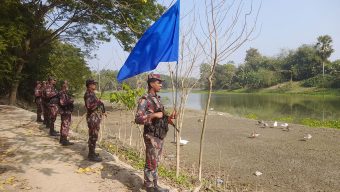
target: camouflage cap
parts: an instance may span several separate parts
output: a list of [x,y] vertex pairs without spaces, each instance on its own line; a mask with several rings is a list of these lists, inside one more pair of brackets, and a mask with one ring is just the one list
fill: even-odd
[[148,82],[152,82],[157,80],[162,82],[165,80],[161,79],[161,78],[160,74],[154,74],[152,73],[148,75],[148,79],[147,80]]
[[87,79],[86,82],[86,86],[89,86],[91,84],[97,84],[97,82],[93,79]]
[[56,78],[52,76],[49,76],[48,78],[48,82],[49,81],[55,80],[56,82]]

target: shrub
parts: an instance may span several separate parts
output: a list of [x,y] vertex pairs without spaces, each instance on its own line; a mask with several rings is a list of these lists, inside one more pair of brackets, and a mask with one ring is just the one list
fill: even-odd
[[331,87],[334,80],[334,77],[330,75],[325,75],[324,78],[324,86],[323,83],[323,75],[321,74],[314,77],[307,79],[302,82],[302,86],[307,87],[324,87],[329,88]]

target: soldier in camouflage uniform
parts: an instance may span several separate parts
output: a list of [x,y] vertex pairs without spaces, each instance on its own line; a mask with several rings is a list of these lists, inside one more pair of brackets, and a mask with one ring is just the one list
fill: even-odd
[[47,85],[46,81],[43,81],[42,84],[41,88],[42,96],[42,105],[43,119],[44,117],[43,124],[47,125],[46,126],[47,129],[48,127],[48,112],[49,110],[48,105],[48,101],[46,95],[46,89]]
[[100,154],[95,153],[96,143],[98,139],[98,135],[100,128],[100,123],[103,115],[105,115],[105,111],[103,111],[104,106],[102,102],[95,96],[96,84],[97,82],[92,79],[88,79],[86,82],[87,91],[85,92],[84,97],[85,106],[87,110],[87,114],[86,118],[88,126],[89,136],[88,144],[89,150],[88,159],[91,161],[99,162],[103,160],[102,159],[99,155]]
[[40,81],[38,81],[37,80],[36,85],[34,92],[35,100],[34,100],[36,104],[37,108],[37,120],[35,121],[39,122],[43,122],[42,118],[41,120],[42,110],[42,93],[41,86],[42,86]]
[[74,144],[67,139],[69,133],[69,129],[71,124],[71,119],[73,108],[74,108],[73,103],[74,101],[70,96],[68,92],[68,82],[66,81],[65,80],[62,86],[62,90],[59,93],[59,103],[60,105],[59,112],[61,116],[60,138],[60,143],[64,146],[72,145]]
[[47,87],[46,85],[45,94],[46,98],[48,101],[49,110],[48,123],[47,125],[50,130],[50,133],[48,133],[52,136],[56,136],[60,135],[55,131],[55,127],[54,124],[56,120],[58,113],[58,107],[59,103],[58,92],[55,87],[54,87],[56,83],[56,79],[52,77],[49,77]]
[[148,93],[139,99],[137,111],[135,118],[135,123],[144,125],[144,131],[143,135],[146,148],[146,161],[144,171],[144,184],[147,191],[152,191],[161,192],[168,191],[168,189],[164,189],[158,186],[157,182],[158,178],[157,169],[163,147],[164,139],[165,135],[161,135],[157,134],[157,129],[162,129],[162,127],[157,127],[156,121],[162,119],[166,119],[166,123],[175,118],[176,114],[174,111],[169,117],[164,112],[164,107],[161,102],[160,98],[157,94],[160,90],[162,86],[162,81],[159,74],[149,74],[148,77]]

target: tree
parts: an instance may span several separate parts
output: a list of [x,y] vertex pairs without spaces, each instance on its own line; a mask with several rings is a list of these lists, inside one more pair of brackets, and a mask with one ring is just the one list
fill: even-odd
[[200,83],[200,87],[201,87],[206,90],[209,88],[208,82],[205,80],[207,79],[209,74],[210,68],[209,64],[204,63],[200,65],[200,77],[199,81]]
[[324,79],[325,69],[325,64],[327,61],[327,60],[334,51],[331,44],[332,43],[332,39],[329,35],[325,35],[323,36],[319,36],[317,39],[318,42],[316,43],[315,47],[319,56],[321,57],[322,67],[322,71],[323,77]]
[[[199,42],[202,48],[206,57],[207,62],[210,67],[207,80],[209,87],[208,98],[207,98],[200,141],[199,164],[199,180],[202,181],[202,170],[203,150],[203,146],[205,133],[205,129],[207,125],[207,115],[210,103],[213,84],[213,78],[217,64],[222,62],[225,60],[246,42],[250,39],[251,34],[254,32],[257,20],[257,16],[259,12],[259,8],[255,16],[253,10],[253,4],[250,5],[246,11],[244,7],[243,1],[238,2],[234,1],[229,5],[226,0],[205,0],[205,14],[204,16],[205,28],[201,25],[204,38]],[[249,27],[249,19],[252,17],[253,24]],[[231,17],[231,21],[227,19]]]
[[321,68],[320,64],[321,60],[320,56],[318,55],[314,46],[310,45],[302,45],[295,51],[290,52],[286,59],[286,63],[283,65],[283,69],[286,70],[291,70],[293,74],[293,80],[302,80],[307,79],[313,77],[319,73],[321,69]]
[[110,70],[102,69],[102,71],[101,69],[97,75],[98,79],[99,84],[100,82],[100,87],[101,91],[111,91],[118,90],[118,83],[116,79],[118,72],[119,71],[114,70]]
[[179,176],[180,168],[180,142],[183,125],[186,107],[185,106],[189,95],[193,88],[194,88],[200,79],[190,78],[193,74],[194,68],[198,63],[198,58],[202,55],[202,51],[198,42],[194,35],[193,31],[194,25],[194,21],[192,26],[187,29],[182,35],[181,47],[180,52],[180,59],[179,64],[176,65],[176,77],[174,77],[174,72],[173,65],[168,65],[172,86],[173,96],[173,106],[177,113],[176,124],[176,131],[174,135],[174,139],[176,143],[176,178],[180,177]]
[[[16,98],[17,90],[22,79],[22,72],[31,59],[32,55],[36,55],[39,51],[47,46],[52,42],[57,39],[77,45],[84,45],[86,52],[96,47],[96,43],[103,41],[109,41],[112,36],[116,38],[121,44],[124,50],[130,50],[137,38],[141,36],[153,20],[155,20],[165,9],[153,0],[146,1],[134,0],[123,0],[119,1],[97,0],[68,0],[64,1],[56,0],[12,0],[14,1],[6,0],[1,3],[0,12],[4,12],[4,18],[9,20],[14,25],[19,22],[24,28],[17,51],[12,53],[16,58],[12,72],[14,77],[10,83],[11,87],[9,103],[14,105]],[[7,11],[9,3],[14,11]],[[13,18],[12,13],[15,13]]]
[[257,49],[253,48],[251,48],[246,51],[245,64],[248,67],[252,70],[257,71],[260,66],[260,64],[262,60],[262,56]]
[[24,53],[28,51],[28,47],[29,43],[27,40],[27,36],[29,36],[29,28],[31,27],[33,15],[28,8],[23,5],[18,1],[14,0],[5,0],[0,2],[0,48],[1,54],[0,59],[1,63],[0,68],[0,78],[3,89],[12,96],[12,99],[16,98],[16,91],[18,87],[18,83],[22,77],[21,73],[22,69],[23,57]]
[[67,80],[69,83],[71,91],[75,92],[79,92],[85,88],[84,83],[87,78],[91,76],[91,72],[87,65],[85,61],[84,55],[79,48],[75,48],[74,46],[69,44],[56,41],[54,42],[53,47],[49,56],[49,60],[50,66],[49,70],[51,75],[52,75],[58,79],[63,80]]
[[[216,67],[216,72],[214,73],[213,80],[213,88],[214,90],[228,88],[230,87],[236,71],[236,67],[232,64],[227,64],[223,65],[217,64]],[[204,85],[205,82],[205,89],[208,89],[208,86],[206,82],[206,77],[205,78],[201,77],[201,81],[202,81]],[[209,71],[202,71],[201,74],[205,73],[205,77],[206,75],[207,76]],[[207,70],[209,66],[210,65],[204,67],[206,67]]]

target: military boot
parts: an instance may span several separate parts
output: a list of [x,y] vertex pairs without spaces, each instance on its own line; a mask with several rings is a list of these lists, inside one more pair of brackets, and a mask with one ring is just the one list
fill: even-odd
[[50,124],[50,120],[48,118],[46,121],[46,125],[45,123],[47,129],[49,129],[51,125]]
[[88,160],[90,161],[97,162],[101,162],[102,160],[103,159],[99,156],[100,155],[95,153],[95,148],[91,148],[93,147],[89,148]]
[[49,132],[50,136],[59,136],[58,131],[57,133],[54,129],[54,124],[52,123],[50,123],[50,128],[49,126],[50,130],[50,134]]
[[37,118],[36,122],[43,122],[42,118],[40,117],[42,116],[37,114]]
[[157,181],[155,182],[154,180],[154,192],[169,192],[169,189],[164,188],[160,187],[157,183]]
[[67,146],[75,144],[74,143],[69,141],[69,139],[68,141],[66,137],[65,136],[61,142],[61,145],[63,146]]

